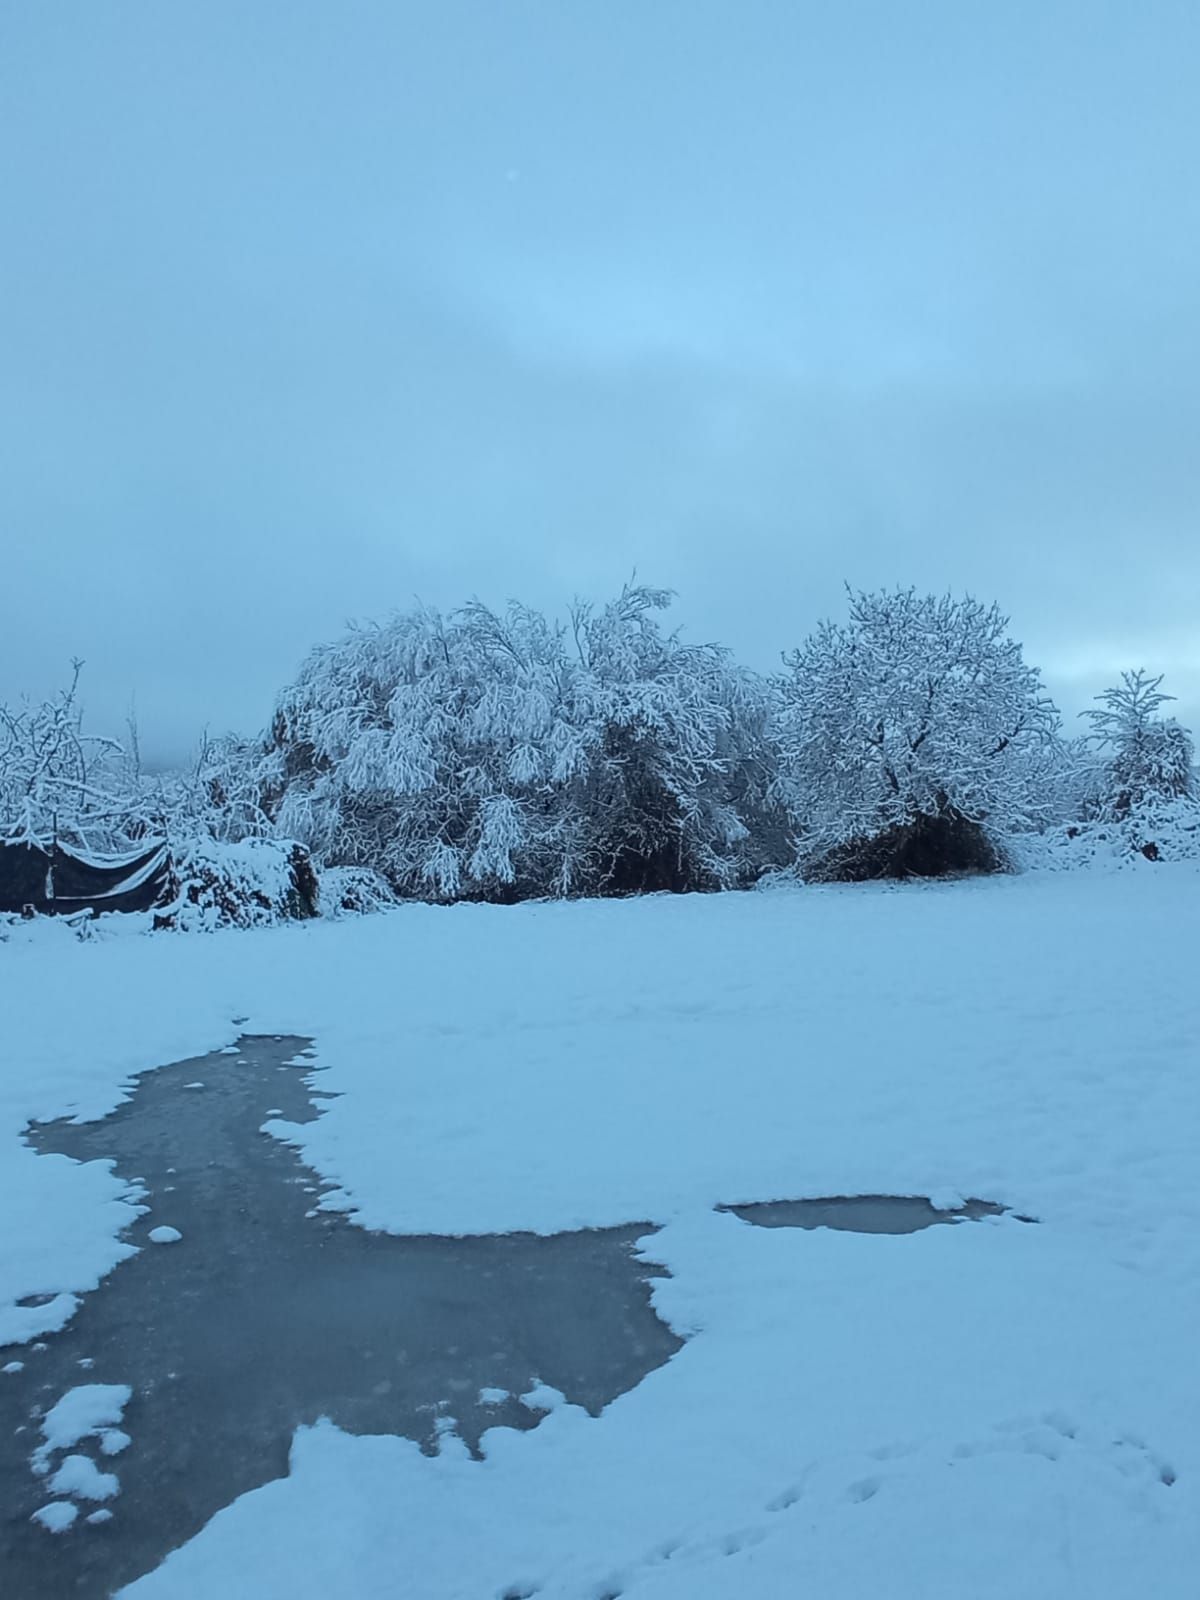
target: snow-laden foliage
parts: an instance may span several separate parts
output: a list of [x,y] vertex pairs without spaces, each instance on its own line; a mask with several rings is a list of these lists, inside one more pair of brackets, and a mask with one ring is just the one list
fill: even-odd
[[401,897],[492,900],[741,886],[778,871],[811,879],[925,875],[1022,865],[1170,859],[1200,851],[1200,801],[1189,734],[1162,711],[1161,679],[1133,671],[1098,699],[1087,737],[1062,739],[1057,714],[996,606],[908,590],[850,593],[847,621],[822,623],[770,681],[742,668],[717,644],[688,645],[663,625],[668,591],[629,585],[607,605],[576,604],[564,625],[515,602],[500,614],[475,601],[446,616],[422,607],[315,649],[280,697],[265,739],[205,738],[189,771],[148,776],[141,771],[134,724],[124,741],[83,733],[77,664],[69,687],[48,703],[0,709],[0,841],[58,842],[89,853],[124,853],[149,839],[166,839],[176,870],[162,925],[201,927],[313,914],[319,897],[328,916],[378,909]]
[[323,862],[376,868],[402,894],[445,900],[723,886],[739,882],[755,869],[745,814],[764,805],[770,774],[763,687],[715,645],[686,646],[657,622],[670,597],[663,591],[630,586],[605,608],[575,607],[569,630],[514,602],[502,616],[475,601],[447,618],[424,607],[317,649],[279,700],[260,784],[272,795],[278,827],[307,843]]
[[319,911],[319,888],[312,862],[303,847],[290,841],[247,838],[237,844],[200,836],[178,844],[173,852],[170,899],[155,913],[155,927],[188,931],[205,931],[228,926],[249,927],[316,916]]
[[1176,799],[1152,799],[1118,817],[1098,813],[1085,820],[1060,824],[1041,833],[1025,835],[1011,841],[1008,848],[1016,866],[1022,869],[1072,870],[1089,868],[1144,867],[1152,863],[1200,859],[1200,801],[1184,795]]
[[1160,717],[1160,708],[1175,698],[1161,691],[1162,675],[1153,678],[1142,669],[1122,674],[1120,683],[1099,695],[1100,706],[1083,714],[1092,723],[1092,739],[1102,756],[1100,791],[1095,802],[1095,815],[1102,820],[1120,820],[1131,812],[1195,796],[1194,749],[1189,733],[1173,718]]
[[142,772],[135,724],[131,723],[125,740],[85,733],[79,697],[81,662],[75,661],[69,686],[41,705],[25,701],[14,708],[0,705],[0,839],[48,844],[55,838],[86,851],[121,852],[146,837],[240,839],[274,832],[261,807],[255,769],[259,747],[231,737],[214,741],[205,738],[191,771],[148,776]]
[[262,808],[257,768],[262,746],[230,738],[203,742],[197,762],[189,772],[146,777],[141,771],[134,725],[126,741],[84,733],[78,693],[81,663],[75,662],[71,684],[48,702],[0,708],[0,841],[36,843],[47,849],[55,841],[93,854],[120,854],[148,839],[166,839],[172,864],[168,902],[158,908],[159,927],[246,926],[316,913],[317,884],[307,852],[294,841],[281,839]]
[[824,621],[803,645],[784,659],[789,672],[780,682],[777,727],[781,793],[795,819],[801,868],[811,876],[858,877],[997,867],[1005,834],[1035,826],[1048,812],[1044,781],[1059,718],[997,606],[902,589],[869,593],[849,591],[849,622]]
[[1098,696],[1099,706],[1082,714],[1092,725],[1092,734],[1067,746],[1072,758],[1059,815],[1064,820],[1037,837],[1022,840],[1015,854],[1021,865],[1060,869],[1093,866],[1132,865],[1200,857],[1200,794],[1193,764],[1194,750],[1190,734],[1174,719],[1158,715],[1173,697],[1161,691],[1162,677],[1151,677],[1141,669],[1123,673],[1119,684]]
[[56,838],[85,850],[109,850],[129,840],[125,826],[135,785],[134,764],[119,740],[84,733],[78,691],[82,662],[75,661],[70,684],[50,700],[37,704],[25,700],[15,707],[0,705],[0,840],[47,843]]
[[319,872],[319,909],[322,917],[334,919],[367,914],[391,908],[397,904],[397,900],[386,880],[378,873],[368,868],[346,867],[327,867]]

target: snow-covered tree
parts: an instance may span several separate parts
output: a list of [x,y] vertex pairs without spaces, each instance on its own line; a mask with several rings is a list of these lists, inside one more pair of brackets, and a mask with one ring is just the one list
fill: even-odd
[[595,887],[612,889],[722,887],[741,881],[755,870],[757,843],[752,833],[770,778],[765,686],[753,675],[733,665],[727,651],[713,644],[687,646],[660,628],[656,616],[671,602],[669,591],[627,586],[615,600],[599,610],[577,605],[571,619],[579,658],[575,719],[582,757],[569,792],[574,811],[586,820]]
[[39,703],[24,700],[15,707],[0,705],[0,840],[48,843],[56,837],[83,848],[103,849],[125,834],[123,826],[136,785],[135,765],[118,740],[84,733],[78,690],[83,662],[74,661],[70,684],[49,700]]
[[1153,677],[1141,669],[1122,673],[1120,683],[1099,695],[1100,706],[1082,713],[1092,723],[1092,742],[1102,756],[1099,791],[1094,813],[1117,820],[1146,805],[1190,797],[1195,795],[1194,748],[1189,733],[1173,718],[1164,718],[1158,714],[1174,697],[1161,691],[1162,675]]
[[685,646],[656,621],[670,597],[665,592],[630,585],[607,607],[576,606],[567,629],[514,602],[502,615],[475,601],[448,617],[424,607],[315,650],[279,700],[261,780],[282,828],[307,842],[329,864],[377,868],[400,893],[447,900],[722,886],[753,873],[754,854],[742,813],[768,783],[763,687],[716,646]]
[[811,876],[854,877],[920,874],[1000,865],[1002,837],[1010,830],[1032,826],[1047,807],[1040,785],[1048,746],[1057,734],[1058,714],[996,605],[903,589],[870,593],[849,590],[849,622],[824,621],[802,647],[785,657],[787,675],[779,681],[778,745],[781,771],[779,788],[795,818],[801,867]]

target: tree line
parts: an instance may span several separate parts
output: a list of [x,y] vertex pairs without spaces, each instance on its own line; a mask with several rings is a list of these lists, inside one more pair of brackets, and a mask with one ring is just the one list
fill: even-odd
[[300,842],[319,866],[396,896],[448,902],[746,887],[773,870],[822,881],[1002,870],[1018,862],[1031,840],[1068,840],[1102,828],[1150,856],[1165,838],[1192,837],[1200,807],[1190,735],[1168,715],[1160,678],[1129,671],[1085,715],[1084,733],[1072,738],[997,606],[910,590],[848,591],[845,617],[822,622],[773,675],[749,671],[719,644],[688,644],[665,624],[670,592],[631,583],[605,605],[576,604],[562,623],[517,602],[498,612],[474,601],[447,615],[421,606],[314,648],[280,696],[262,736],[206,741],[192,770],[150,780],[140,772],[135,740],[85,737],[78,708],[78,678],[52,702],[0,710],[0,838],[43,838],[50,828],[95,850],[158,834],[195,851],[260,839]]

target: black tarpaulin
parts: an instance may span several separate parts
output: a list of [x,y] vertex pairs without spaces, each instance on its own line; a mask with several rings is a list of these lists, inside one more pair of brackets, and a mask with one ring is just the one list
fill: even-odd
[[67,913],[79,910],[106,911],[143,911],[156,905],[166,892],[170,863],[166,842],[154,841],[122,855],[93,855],[57,844],[48,849],[30,843],[0,844],[0,912],[21,912],[27,905],[42,913]]
[[32,904],[44,909],[51,891],[49,880],[51,861],[49,853],[32,844],[0,844],[0,911],[21,911],[24,906]]

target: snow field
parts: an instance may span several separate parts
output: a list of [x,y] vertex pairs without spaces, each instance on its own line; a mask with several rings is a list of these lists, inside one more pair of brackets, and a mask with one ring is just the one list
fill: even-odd
[[[0,1233],[0,1283],[9,1300],[81,1293],[118,1260],[133,1208],[104,1166],[33,1156],[18,1140],[27,1117],[107,1112],[134,1071],[232,1043],[240,1030],[313,1036],[326,1112],[311,1125],[273,1124],[334,1187],[321,1203],[393,1232],[548,1231],[642,1220],[663,1225],[643,1246],[673,1274],[654,1283],[655,1306],[689,1344],[597,1420],[561,1403],[529,1434],[494,1428],[477,1463],[449,1433],[432,1461],[403,1439],[347,1437],[325,1422],[297,1432],[290,1474],[223,1510],[195,1540],[126,1592],[142,1597],[392,1595],[401,1570],[424,1600],[507,1592],[579,1600],[605,1595],[767,1600],[802,1588],[830,1600],[866,1594],[1124,1600],[1134,1590],[1189,1598],[1200,1561],[1200,1410],[1192,1348],[1200,1307],[1200,1194],[1197,1187],[1200,875],[1187,864],[1144,873],[1048,875],[913,889],[834,889],[624,902],[401,910],[352,922],[192,939],[101,938],[81,947],[32,939],[2,952],[14,975],[16,1071],[0,1087],[0,1183],[37,1243]],[[1004,1217],[892,1238],[750,1227],[715,1204],[857,1192],[984,1197],[1041,1219],[1035,1228]],[[65,983],[80,1003],[69,1010],[46,1002]]]

